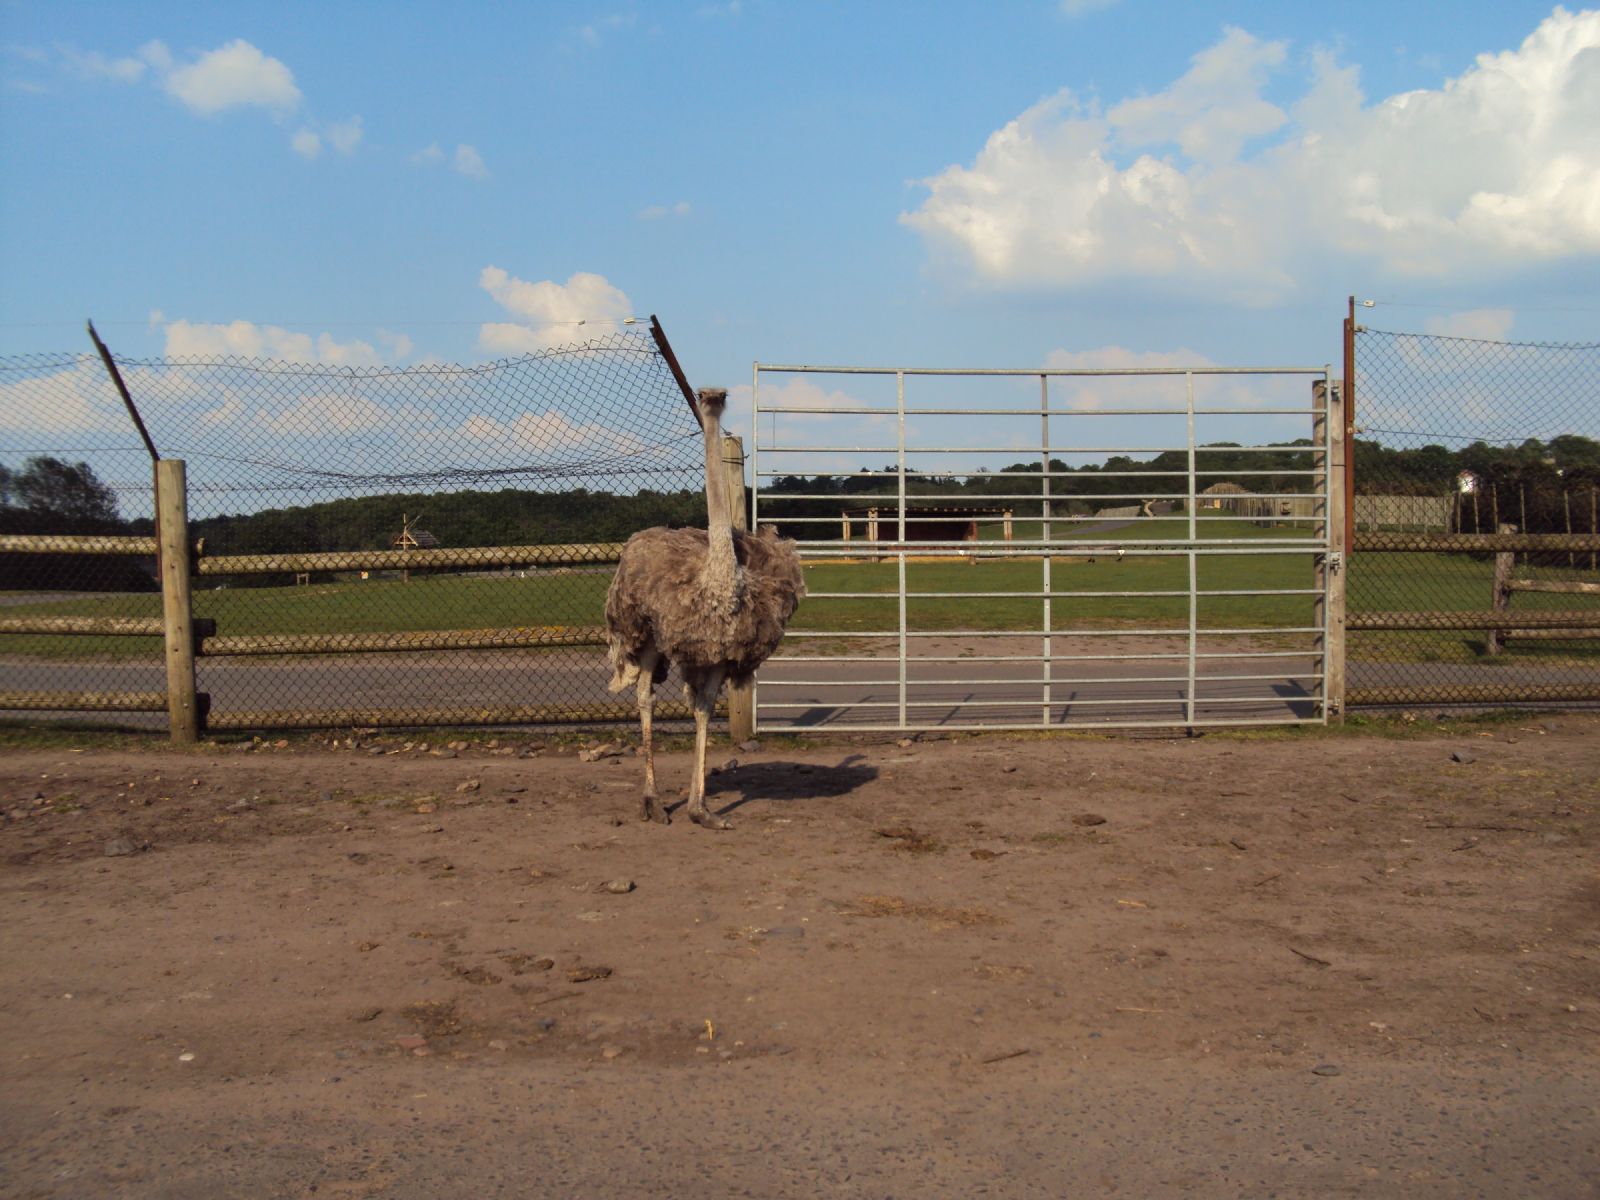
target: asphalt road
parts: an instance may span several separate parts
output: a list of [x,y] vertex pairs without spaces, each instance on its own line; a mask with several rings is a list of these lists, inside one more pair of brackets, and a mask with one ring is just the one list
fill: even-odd
[[[285,659],[213,659],[198,663],[199,688],[210,695],[212,713],[369,707],[475,707],[553,703],[594,704],[618,701],[605,688],[610,673],[602,651],[575,650],[552,652],[486,652],[449,655],[370,655]],[[1039,662],[912,662],[907,673],[908,723],[941,727],[1048,723],[1052,727],[1092,727],[1134,722],[1188,725],[1186,662],[1121,659],[1054,664],[1049,703],[1045,702]],[[891,656],[876,661],[824,663],[771,660],[759,679],[762,728],[837,729],[896,725],[900,714],[896,659]],[[1213,658],[1202,663],[1193,721],[1295,721],[1314,716],[1312,658]],[[166,679],[160,661],[55,662],[15,658],[0,661],[0,689],[55,691],[163,691]],[[1350,687],[1525,681],[1531,684],[1592,680],[1593,670],[1538,667],[1351,663]],[[929,639],[921,653],[948,656],[1037,652],[1039,639],[982,640]],[[161,724],[164,717],[118,714],[116,723]],[[1136,653],[1140,647],[1095,646],[1094,653]],[[1057,653],[1089,653],[1080,646],[1057,647]],[[662,695],[677,695],[671,680]]]

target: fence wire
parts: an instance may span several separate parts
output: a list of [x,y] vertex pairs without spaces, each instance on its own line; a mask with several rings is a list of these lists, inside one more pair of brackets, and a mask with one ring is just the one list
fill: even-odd
[[[192,607],[208,634],[197,664],[198,689],[209,696],[211,727],[306,723],[365,724],[384,709],[395,723],[410,712],[436,723],[468,723],[538,711],[537,719],[601,720],[618,707],[604,689],[603,604],[617,545],[641,526],[704,523],[703,452],[698,425],[648,328],[619,327],[571,345],[478,366],[350,367],[250,359],[116,359],[160,456],[186,460],[191,538],[203,544]],[[0,533],[150,533],[154,527],[150,460],[100,361],[92,354],[0,358]],[[0,555],[6,615],[160,616],[153,560],[107,556]],[[0,634],[0,690],[161,690],[165,687],[160,639]],[[327,558],[262,572],[262,557],[413,549],[451,550],[444,568],[373,570]],[[451,646],[459,631],[498,631],[494,650]],[[277,638],[286,649],[318,645],[324,653],[270,654]],[[379,644],[425,648],[402,654],[369,652]]]
[[[1356,366],[1353,521],[1356,538],[1348,587],[1350,680],[1354,693],[1402,698],[1400,692],[1421,690],[1433,702],[1481,703],[1494,692],[1511,699],[1518,690],[1600,695],[1600,597],[1591,590],[1600,580],[1595,548],[1490,553],[1376,552],[1362,549],[1363,535],[1504,533],[1595,535],[1600,505],[1600,344],[1509,343],[1356,328]],[[1594,611],[1593,627],[1584,628],[1576,615],[1560,629],[1362,629],[1361,622],[1381,614],[1581,614]]]

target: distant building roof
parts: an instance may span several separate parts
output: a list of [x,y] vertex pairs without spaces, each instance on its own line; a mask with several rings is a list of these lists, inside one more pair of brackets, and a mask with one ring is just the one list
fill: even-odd
[[421,548],[439,548],[441,544],[437,538],[428,531],[408,528],[392,536],[390,543],[391,549]]
[[1249,490],[1240,485],[1229,481],[1221,481],[1205,488],[1201,494],[1205,495],[1242,494],[1247,494]]

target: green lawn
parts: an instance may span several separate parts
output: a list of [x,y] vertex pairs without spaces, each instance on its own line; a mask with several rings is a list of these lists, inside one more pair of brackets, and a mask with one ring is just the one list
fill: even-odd
[[[203,587],[195,593],[195,616],[214,620],[222,635],[600,625],[609,572],[536,572],[525,578],[445,575],[267,588]],[[1186,557],[1123,556],[1098,552],[1051,558],[1052,589],[1095,593],[1085,597],[1059,597],[1052,603],[1052,629],[1185,628],[1188,616]],[[1037,596],[978,596],[973,593],[1036,593],[1042,584],[1042,558],[909,562],[908,591],[958,593],[946,598],[910,597],[906,603],[909,629],[1040,630],[1043,626],[1042,603]],[[1461,555],[1377,554],[1357,555],[1349,582],[1350,611],[1488,610],[1493,562]],[[806,568],[810,598],[795,617],[794,630],[852,633],[897,629],[897,562],[818,561]],[[1218,554],[1198,558],[1198,582],[1201,590],[1310,588],[1313,583],[1310,554]],[[1351,635],[1350,655],[1357,660],[1472,662],[1480,657],[1485,636],[1476,632],[1361,633]],[[1312,623],[1312,596],[1201,598],[1198,612],[1200,628],[1260,628],[1267,631]],[[0,636],[0,655],[158,657],[159,638]],[[0,615],[159,616],[159,597],[110,595],[47,603],[6,605]],[[1596,642],[1521,642],[1494,662],[1600,656]],[[1266,529],[1241,521],[1219,521],[1204,527],[1207,537],[1251,539],[1296,537],[1293,527]],[[1583,597],[1519,593],[1514,608],[1560,609],[1593,605]],[[1187,524],[1181,517],[1138,522],[1144,538],[1181,537]],[[867,598],[832,599],[831,592],[875,593]],[[1147,597],[1110,597],[1120,591],[1165,593]],[[1018,539],[1038,534],[1019,521]]]

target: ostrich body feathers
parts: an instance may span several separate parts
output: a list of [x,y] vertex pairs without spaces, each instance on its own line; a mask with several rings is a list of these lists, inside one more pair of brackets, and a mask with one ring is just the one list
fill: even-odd
[[622,692],[638,679],[640,654],[653,647],[662,657],[655,663],[655,683],[663,679],[671,663],[676,663],[691,685],[714,669],[723,668],[729,681],[743,684],[778,646],[788,620],[806,591],[794,542],[763,531],[759,536],[733,530],[734,579],[717,578],[710,559],[707,530],[652,528],[634,534],[626,544],[608,594],[605,610],[614,675],[609,689]]

